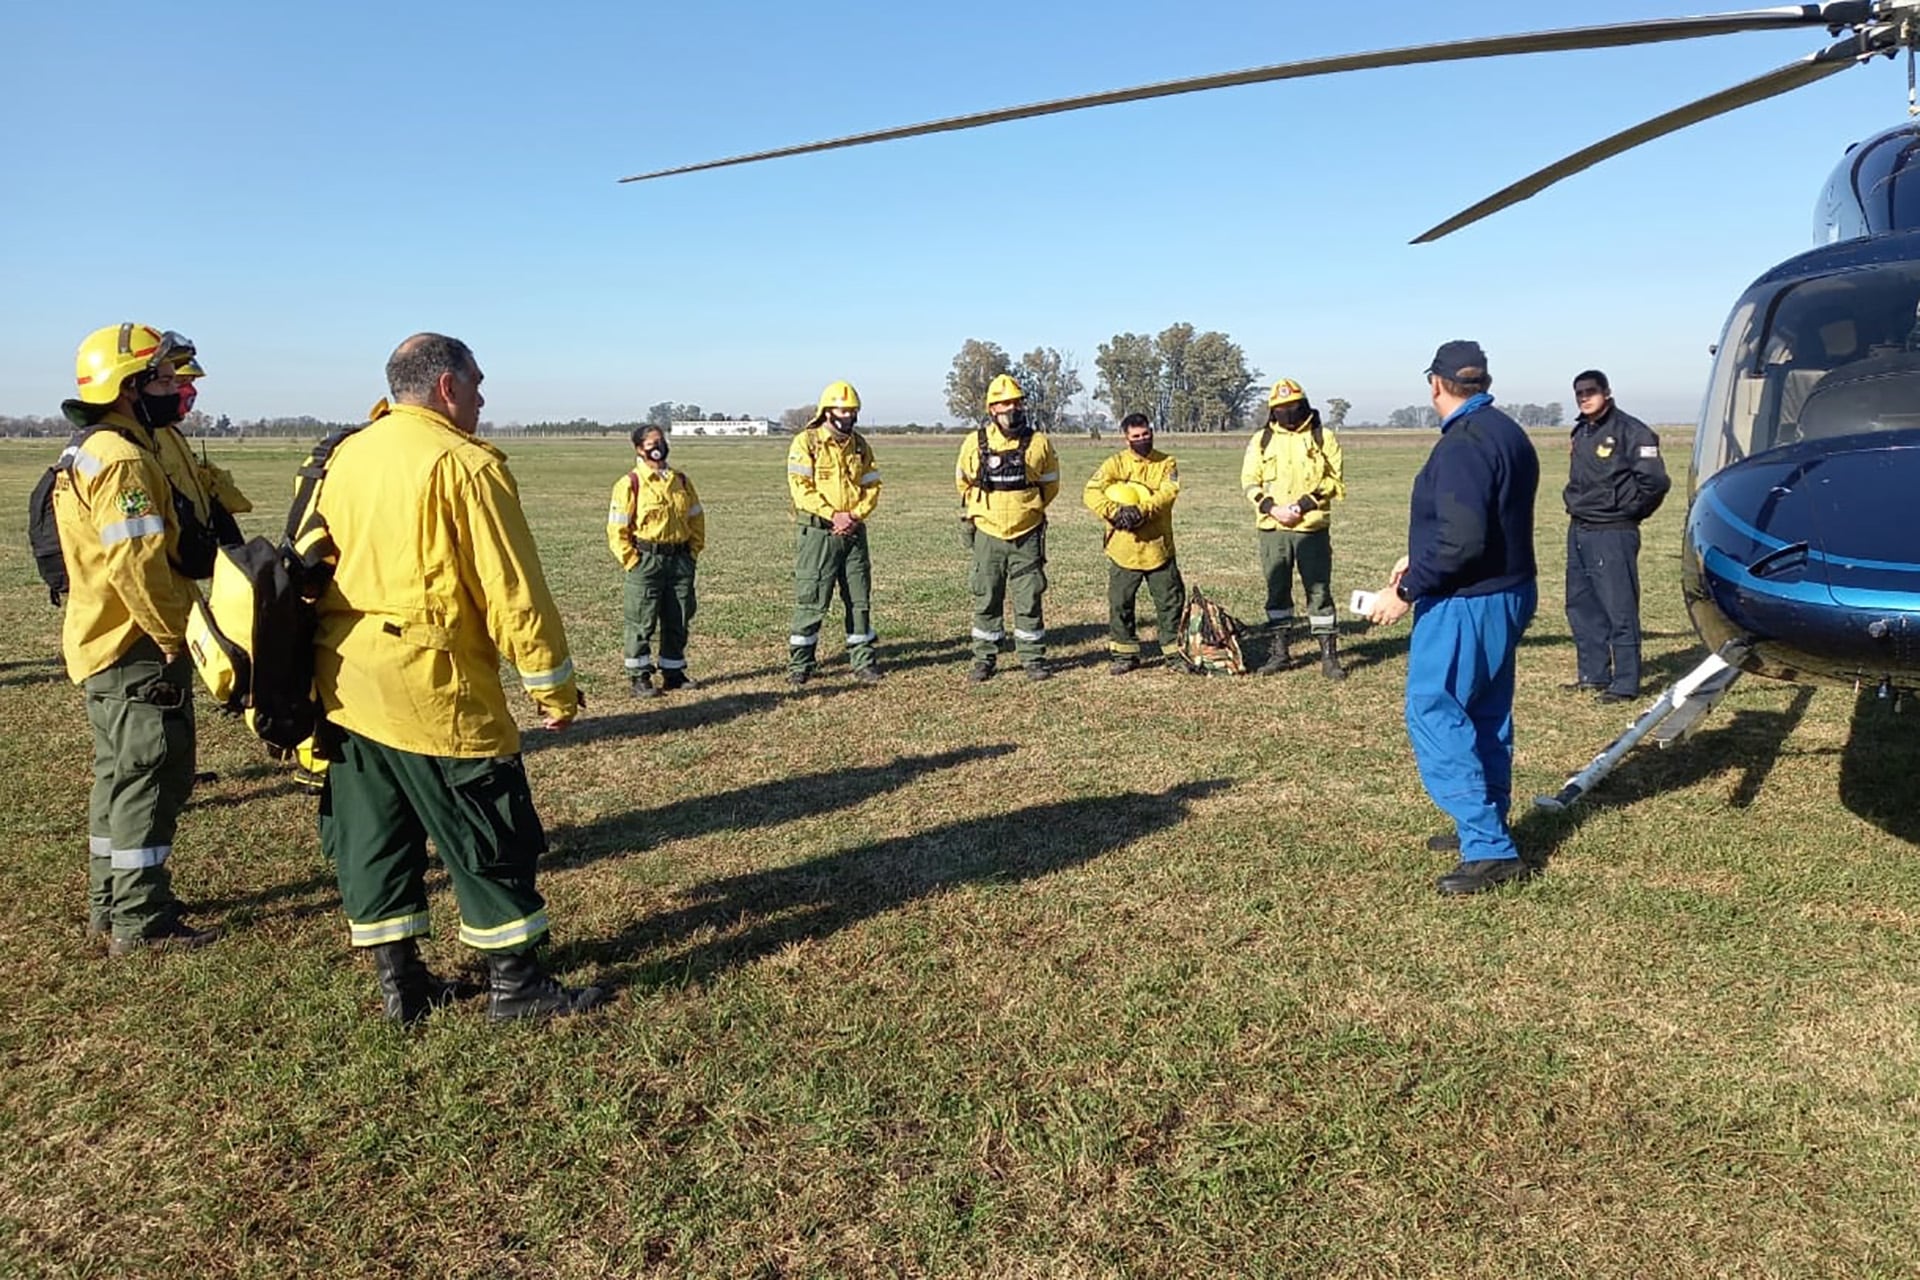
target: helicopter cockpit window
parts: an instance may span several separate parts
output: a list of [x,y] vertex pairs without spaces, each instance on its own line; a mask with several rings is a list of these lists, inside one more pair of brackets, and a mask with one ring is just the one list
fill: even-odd
[[1788,285],[1771,297],[1746,298],[1734,314],[1719,349],[1696,451],[1695,482],[1740,458],[1802,440],[1920,425],[1920,263],[1886,263]]

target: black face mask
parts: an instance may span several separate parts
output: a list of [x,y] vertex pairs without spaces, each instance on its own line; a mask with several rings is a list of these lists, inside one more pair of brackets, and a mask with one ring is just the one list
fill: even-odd
[[852,433],[856,424],[856,420],[847,420],[843,421],[830,415],[826,420],[827,424],[836,436],[845,437]]
[[1133,452],[1142,457],[1148,456],[1152,452],[1154,445],[1154,436],[1150,434],[1143,439],[1128,439],[1128,446]]
[[664,464],[669,454],[669,446],[664,442],[659,442],[644,449],[643,456],[655,463]]
[[140,424],[151,431],[179,422],[184,415],[180,392],[164,395],[153,395],[143,390],[139,394],[133,409],[133,415]]
[[1276,424],[1289,429],[1300,427],[1307,419],[1311,411],[1303,405],[1296,403],[1274,407],[1270,419]]
[[1009,434],[1022,435],[1030,433],[1025,410],[1017,408],[996,416],[996,421],[1003,431]]

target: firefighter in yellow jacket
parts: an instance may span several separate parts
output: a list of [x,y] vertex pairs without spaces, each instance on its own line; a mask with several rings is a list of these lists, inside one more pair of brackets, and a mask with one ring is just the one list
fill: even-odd
[[1050,440],[1027,421],[1024,391],[1013,377],[1002,373],[993,380],[985,396],[989,421],[963,438],[954,478],[963,504],[963,528],[972,553],[970,585],[975,610],[972,627],[973,661],[967,677],[978,684],[993,677],[1004,633],[1004,609],[1011,594],[1015,650],[1028,680],[1044,680],[1051,674],[1045,663],[1043,599],[1046,588],[1046,510],[1060,489],[1059,462]]
[[213,941],[216,933],[189,926],[171,886],[170,862],[177,820],[192,788],[196,743],[185,629],[194,586],[178,565],[179,528],[171,485],[155,449],[154,432],[179,416],[178,363],[194,354],[185,338],[135,323],[97,329],[78,348],[76,367],[79,396],[61,406],[81,434],[62,456],[52,498],[69,585],[63,625],[63,650],[69,678],[82,687],[93,740],[93,784],[89,808],[89,933],[109,937],[109,955],[122,956],[150,947],[197,947]]
[[[179,421],[156,433],[156,442],[163,465],[178,491],[186,496],[200,521],[211,530],[218,545],[232,546],[244,541],[234,516],[252,511],[253,505],[227,470],[194,453],[182,430]],[[198,380],[206,374],[195,355],[177,365],[176,372],[181,384],[180,422],[192,412],[198,395]]]
[[[695,684],[687,672],[686,644],[697,605],[695,586],[696,562],[706,542],[704,508],[688,475],[668,467],[670,447],[664,428],[645,424],[631,434],[636,464],[612,486],[607,531],[610,550],[626,572],[623,602],[625,667],[633,696],[652,697]],[[662,682],[656,689],[651,675],[657,664]],[[657,632],[659,651],[655,656],[651,645]]]
[[1136,602],[1141,585],[1146,585],[1155,608],[1158,641],[1163,652],[1173,643],[1177,621],[1185,602],[1184,583],[1176,561],[1171,514],[1180,489],[1176,459],[1154,448],[1155,432],[1148,416],[1135,412],[1127,415],[1120,424],[1128,447],[1106,460],[1084,487],[1084,504],[1107,524],[1103,546],[1108,560],[1110,675],[1122,676],[1139,667],[1142,648],[1136,629]]
[[855,681],[873,685],[882,679],[875,655],[876,634],[871,614],[871,561],[866,526],[880,498],[880,474],[869,442],[855,429],[861,405],[857,391],[846,381],[834,381],[823,390],[814,416],[790,444],[787,461],[787,484],[799,528],[795,562],[795,608],[789,635],[789,682],[797,688],[808,682],[816,660],[819,632],[837,586],[844,612],[848,661]]
[[564,631],[503,454],[476,437],[483,375],[467,345],[437,334],[418,334],[401,343],[386,365],[393,406],[336,448],[313,505],[337,556],[333,578],[318,602],[315,685],[330,726],[342,739],[320,800],[322,849],[335,863],[351,944],[371,951],[388,1017],[404,1025],[419,1021],[448,994],[422,963],[415,940],[430,933],[425,877],[429,836],[448,871],[461,917],[459,940],[487,957],[492,1019],[542,1018],[581,1012],[606,998],[598,987],[565,988],[547,974],[533,953],[550,929],[545,902],[535,886],[536,860],[547,846],[520,754],[520,737],[499,676],[502,658],[514,668],[549,730],[567,727],[582,705]]
[[1305,590],[1309,629],[1320,650],[1322,675],[1337,681],[1346,677],[1338,659],[1336,610],[1331,588],[1332,556],[1329,527],[1331,503],[1345,495],[1340,444],[1334,432],[1324,427],[1298,382],[1282,378],[1270,390],[1268,424],[1250,438],[1242,463],[1241,484],[1255,511],[1259,554],[1266,585],[1266,615],[1273,638],[1270,654],[1258,674],[1274,674],[1290,667],[1289,643],[1296,624],[1292,584],[1296,571]]

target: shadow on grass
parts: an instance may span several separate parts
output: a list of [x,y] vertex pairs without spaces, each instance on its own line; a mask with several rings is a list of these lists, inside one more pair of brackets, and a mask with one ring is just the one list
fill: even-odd
[[905,786],[922,775],[1012,753],[1013,743],[969,747],[936,754],[900,757],[887,766],[860,769],[844,768],[779,779],[713,795],[692,797],[652,809],[637,810],[579,826],[559,826],[550,831],[551,852],[541,861],[545,869],[576,867],[611,856],[643,851],[664,841],[725,831],[742,831],[778,826],[797,819],[852,807]]
[[1749,807],[1772,772],[1790,735],[1805,716],[1816,690],[1801,685],[1786,710],[1739,709],[1724,724],[1699,730],[1693,736],[1664,749],[1642,744],[1570,811],[1558,814],[1532,805],[1530,798],[1515,798],[1528,808],[1513,824],[1514,839],[1527,859],[1545,865],[1592,813],[1631,805],[1663,792],[1688,787],[1732,769],[1741,774],[1728,803],[1737,810]]
[[[964,636],[928,640],[891,643],[882,635],[877,650],[881,670],[888,672],[962,660],[968,643]],[[777,664],[705,677],[694,671],[703,688],[709,689],[730,684],[784,678],[789,668],[784,660]],[[835,652],[832,657],[816,666],[816,675],[832,671],[835,667],[846,668],[844,652]],[[823,629],[823,635],[833,638],[831,633]]]
[[295,793],[302,789],[289,777],[284,777],[279,781],[244,791],[208,795],[196,794],[188,799],[185,809],[210,810],[230,808],[269,798]]
[[717,879],[688,889],[680,909],[639,921],[614,938],[559,948],[555,964],[563,968],[586,963],[603,965],[614,985],[699,983],[795,943],[819,938],[951,887],[981,883],[1020,883],[1077,865],[1184,822],[1191,803],[1231,784],[1222,778],[1181,784],[1159,793],[1134,792],[1051,803],[957,822],[907,836],[887,838],[800,863]]
[[0,687],[19,687],[66,682],[64,661],[57,655],[0,663]]
[[614,738],[643,736],[682,731],[726,723],[738,718],[767,710],[791,699],[835,696],[855,691],[865,686],[846,685],[789,691],[767,691],[710,696],[702,689],[676,692],[654,700],[629,702],[633,709],[610,715],[593,713],[559,733],[536,729],[522,734],[522,753],[531,754]]
[[1914,802],[1915,782],[1920,776],[1920,718],[1911,707],[1902,715],[1894,715],[1890,701],[1880,699],[1873,689],[1864,689],[1857,695],[1846,742],[1841,754],[1839,789],[1841,802],[1849,811],[1907,843],[1920,844],[1920,806]]

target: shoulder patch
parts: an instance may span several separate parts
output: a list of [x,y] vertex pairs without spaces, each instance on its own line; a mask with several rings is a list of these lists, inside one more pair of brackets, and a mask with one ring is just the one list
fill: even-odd
[[1638,451],[1639,457],[1643,459],[1651,459],[1660,457],[1660,451],[1658,445],[1651,445],[1641,446]]
[[153,509],[151,499],[144,489],[136,487],[123,490],[116,499],[118,508],[122,514],[128,517],[137,517],[150,513]]

